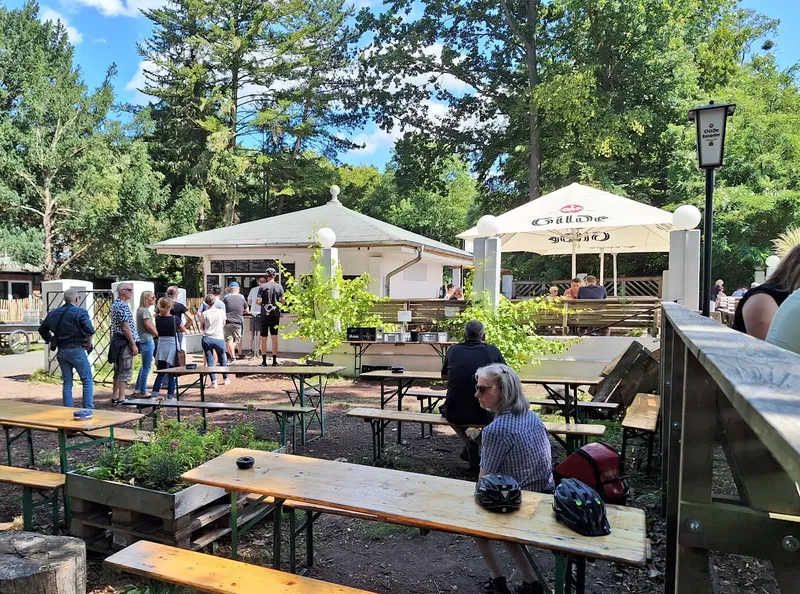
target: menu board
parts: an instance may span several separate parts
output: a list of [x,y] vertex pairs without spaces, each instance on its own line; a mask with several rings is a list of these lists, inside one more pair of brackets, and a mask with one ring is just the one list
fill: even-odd
[[247,274],[263,274],[267,268],[275,268],[277,272],[279,268],[277,261],[273,259],[262,259],[258,260],[211,260],[210,267],[212,273]]

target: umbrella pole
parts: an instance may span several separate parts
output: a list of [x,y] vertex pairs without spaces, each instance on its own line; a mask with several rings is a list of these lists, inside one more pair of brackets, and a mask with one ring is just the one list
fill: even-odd
[[575,278],[577,274],[576,257],[576,232],[574,228],[572,231],[572,278]]
[[600,275],[599,273],[600,281],[600,285],[601,287],[604,283],[604,250],[601,250],[600,255]]
[[612,254],[613,258],[613,267],[614,285],[613,289],[615,298],[618,294],[617,287],[618,283],[617,274],[617,253],[615,252]]

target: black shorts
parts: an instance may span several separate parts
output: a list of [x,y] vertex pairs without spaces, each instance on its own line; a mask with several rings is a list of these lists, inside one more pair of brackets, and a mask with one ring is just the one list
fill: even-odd
[[260,335],[263,337],[274,336],[278,336],[278,326],[280,322],[280,312],[276,314],[266,315],[260,315]]

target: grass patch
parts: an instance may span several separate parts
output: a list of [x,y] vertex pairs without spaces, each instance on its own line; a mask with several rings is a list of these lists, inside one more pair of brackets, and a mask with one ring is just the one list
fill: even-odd
[[27,380],[28,382],[35,383],[39,383],[55,385],[60,385],[62,381],[60,370],[56,370],[54,374],[48,374],[44,368],[38,368],[31,373]]
[[40,451],[37,456],[37,466],[42,467],[52,467],[60,465],[60,457],[58,452],[54,452]]
[[374,521],[366,521],[361,523],[357,531],[360,536],[365,537],[371,540],[377,540],[394,536],[400,534],[408,533],[417,530],[414,528],[393,524],[385,523]]

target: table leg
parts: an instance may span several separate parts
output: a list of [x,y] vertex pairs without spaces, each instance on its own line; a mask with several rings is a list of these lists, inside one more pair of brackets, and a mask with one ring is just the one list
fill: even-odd
[[23,486],[23,530],[29,532],[33,530],[33,488],[29,486]]
[[[58,429],[58,435],[59,447],[60,465],[61,473],[65,475],[68,471],[67,449],[66,438],[66,433],[64,429]],[[64,512],[65,524],[68,530],[71,528],[71,502],[66,490],[66,482],[63,487],[64,491]]]
[[[305,404],[305,383],[303,377],[299,377],[299,379],[296,383],[298,390],[298,398],[302,408]],[[307,439],[307,426],[305,416],[304,414],[301,418],[302,425],[301,440],[302,445],[305,446]],[[310,418],[309,423],[310,425]]]
[[325,426],[324,403],[324,394],[327,384],[327,378],[325,378],[325,385],[323,385],[323,375],[318,376],[319,380],[318,389],[319,407],[319,411],[318,413],[321,431],[321,436],[324,437],[325,433]]
[[566,555],[561,553],[557,553],[555,556],[555,577],[554,590],[555,594],[566,594],[566,588],[565,590],[566,583],[567,562]]
[[284,500],[276,498],[274,502],[273,517],[273,569],[280,570],[281,562],[281,531],[282,507]]
[[231,558],[235,560],[238,556],[238,491],[230,491],[230,504],[231,508],[230,515],[231,543]]
[[296,522],[296,510],[293,508],[288,509],[289,518],[290,540],[290,549],[289,553],[290,561],[290,573],[295,574],[297,573],[295,542]]
[[313,512],[306,510],[306,522],[305,526],[306,534],[306,549],[307,555],[306,564],[307,568],[312,568],[314,560],[313,537],[313,524],[314,520],[313,516]]
[[[200,373],[200,394],[201,402],[205,402],[205,375]],[[207,432],[207,410],[202,407],[201,412],[203,423],[203,427]]]
[[[397,397],[397,410],[402,412],[403,383],[402,379],[398,380]],[[398,421],[397,428],[397,443],[401,445],[402,437],[402,423]]]

